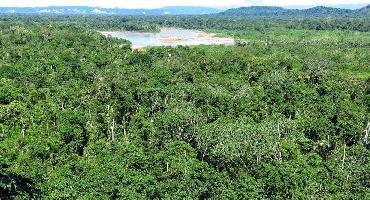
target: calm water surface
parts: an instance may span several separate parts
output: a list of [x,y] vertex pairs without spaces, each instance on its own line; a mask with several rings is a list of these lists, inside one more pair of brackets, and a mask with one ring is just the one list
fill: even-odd
[[182,45],[186,46],[203,44],[208,45],[214,44],[219,45],[234,45],[234,40],[230,38],[225,38],[217,37],[213,34],[207,33],[201,31],[184,29],[169,28],[161,29],[160,33],[153,33],[131,32],[100,32],[105,35],[128,40],[132,43],[132,48],[136,49],[151,46],[173,46]]

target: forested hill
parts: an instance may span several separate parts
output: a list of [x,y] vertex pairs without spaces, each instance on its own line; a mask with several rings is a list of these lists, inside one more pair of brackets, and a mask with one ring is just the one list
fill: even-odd
[[204,7],[188,6],[178,6],[166,7],[155,9],[134,9],[112,8],[101,8],[97,7],[77,6],[54,6],[50,7],[0,7],[0,14],[32,14],[67,15],[73,15],[77,14],[84,15],[94,15],[98,14],[105,15],[122,15],[126,16],[131,15],[147,15],[151,16],[156,15],[196,15],[218,13],[223,11],[215,8]]
[[367,14],[367,16],[370,16],[370,4],[365,7],[359,10],[362,14]]
[[314,17],[337,16],[369,16],[369,5],[363,8],[354,10],[348,9],[319,6],[311,8],[305,9],[288,9],[280,7],[262,6],[243,7],[230,9],[218,14],[222,16],[231,16],[254,17]]
[[337,16],[366,16],[366,17],[370,16],[370,7],[368,6],[358,9],[352,9],[336,8],[320,6],[304,9],[289,9],[281,7],[267,6],[257,6],[234,8],[225,11],[220,9],[207,7],[187,6],[173,6],[154,9],[135,9],[113,8],[106,8],[82,6],[61,6],[39,7],[0,7],[0,14],[31,14],[54,15],[109,15],[132,16],[155,16],[178,15],[215,15],[220,16],[257,17],[314,17]]

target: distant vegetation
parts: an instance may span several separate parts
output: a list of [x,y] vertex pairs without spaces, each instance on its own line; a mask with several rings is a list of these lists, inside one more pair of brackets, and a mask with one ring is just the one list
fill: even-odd
[[[370,199],[370,98],[369,94],[370,74],[370,43],[369,18],[335,17],[331,18],[255,19],[213,16],[161,17],[77,16],[20,16],[2,15],[0,22],[0,199]],[[125,30],[156,31],[163,26],[201,29],[237,38],[236,46],[157,47],[133,52],[128,41],[105,37],[94,30]]]
[[43,15],[0,15],[0,21],[26,23],[34,23],[47,25],[52,24],[62,25],[66,27],[70,27],[81,28],[89,30],[120,30],[135,31],[158,32],[160,28],[168,26],[173,27],[208,30],[212,29],[221,30],[229,30],[248,31],[252,29],[263,31],[270,28],[307,29],[312,30],[350,30],[366,32],[370,31],[370,17],[324,17],[320,18],[314,17],[309,17],[277,18],[251,18],[247,17],[210,15],[204,16],[153,16],[149,17],[141,16],[104,16],[94,15],[90,16],[76,15],[63,15],[59,16]]
[[111,15],[120,16],[158,16],[201,15],[235,16],[239,16],[253,18],[259,18],[263,17],[267,18],[296,17],[323,17],[336,16],[346,17],[350,16],[355,17],[362,17],[370,15],[370,10],[369,6],[358,9],[348,9],[319,6],[306,9],[288,9],[280,7],[264,6],[256,6],[235,8],[224,11],[219,9],[206,7],[186,6],[178,6],[166,7],[155,9],[134,9],[112,8],[89,7],[83,6],[52,6],[50,7],[0,7],[0,14],[8,14],[6,15],[18,14],[57,15],[96,15],[107,16]]
[[70,28],[75,28],[89,30],[94,30],[135,31],[157,32],[161,29],[159,25],[148,20],[150,18],[129,16],[125,17],[119,16],[103,16],[93,15],[89,16],[77,15],[63,15],[59,16],[43,15],[18,15],[14,16],[10,15],[0,15],[0,21],[7,22],[16,22],[20,24],[28,23],[35,24],[49,25],[52,26],[57,25],[61,27]]
[[335,8],[320,6],[307,9],[287,9],[280,7],[258,6],[253,6],[251,7],[246,7],[231,9],[221,13],[219,15],[228,16],[232,16],[255,17],[291,17],[316,17],[341,16],[339,17],[351,16],[364,17],[365,14],[369,18],[370,11],[369,6],[359,9],[352,10],[350,9]]
[[337,17],[333,18],[329,17],[325,18],[290,18],[292,19],[282,18],[271,19],[263,18],[252,18],[230,17],[223,17],[215,16],[201,17],[197,16],[189,17],[174,16],[172,17],[160,17],[146,18],[146,21],[163,26],[171,26],[194,29],[201,29],[208,30],[206,29],[228,30],[233,31],[235,30],[248,32],[252,29],[262,31],[273,28],[303,29],[314,30],[350,30],[366,32],[370,31],[370,17],[364,18]]

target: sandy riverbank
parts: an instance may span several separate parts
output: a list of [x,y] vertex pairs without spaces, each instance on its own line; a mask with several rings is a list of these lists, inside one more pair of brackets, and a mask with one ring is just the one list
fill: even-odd
[[102,35],[123,39],[129,40],[132,44],[132,49],[139,49],[144,48],[150,46],[174,46],[181,45],[185,46],[204,45],[235,45],[234,39],[230,38],[218,37],[213,33],[209,33],[197,30],[193,30],[174,28],[162,28],[159,33],[153,33],[133,32],[125,31],[121,32],[105,31],[101,31]]

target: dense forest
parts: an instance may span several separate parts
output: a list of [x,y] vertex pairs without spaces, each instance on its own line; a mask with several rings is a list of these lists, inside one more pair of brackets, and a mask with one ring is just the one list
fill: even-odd
[[224,16],[154,16],[150,17],[136,16],[104,16],[94,15],[90,16],[74,15],[48,16],[50,15],[21,15],[0,15],[0,21],[5,22],[12,22],[16,21],[21,24],[26,23],[45,25],[50,25],[51,22],[54,25],[64,26],[68,28],[77,28],[91,30],[119,30],[132,31],[155,32],[159,32],[160,27],[177,27],[191,29],[233,31],[244,31],[246,33],[252,29],[262,32],[267,29],[275,28],[313,30],[349,30],[365,32],[370,32],[370,17],[329,17],[317,18],[313,17],[301,18],[297,17],[289,19],[283,18],[260,18],[260,19],[244,17]]
[[321,6],[314,7],[306,9],[288,9],[280,7],[264,6],[257,6],[236,8],[230,9],[224,12],[218,14],[220,15],[227,16],[238,16],[258,18],[265,17],[266,18],[286,17],[290,18],[295,17],[330,17],[328,16],[335,17],[362,17],[370,15],[370,5],[359,9],[348,9],[336,8]]
[[[207,16],[180,17],[52,16],[2,15],[0,19],[0,199],[370,199],[370,89],[370,43],[369,18],[250,19]],[[237,38],[236,46],[206,46],[151,47],[141,51],[132,50],[128,41],[105,37],[95,30],[126,30],[157,31],[164,26],[200,29]]]

